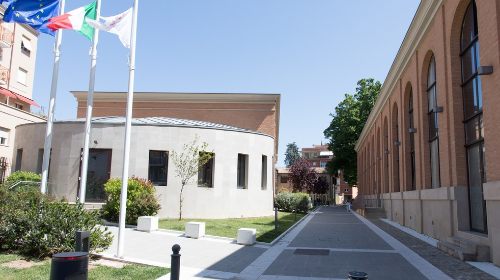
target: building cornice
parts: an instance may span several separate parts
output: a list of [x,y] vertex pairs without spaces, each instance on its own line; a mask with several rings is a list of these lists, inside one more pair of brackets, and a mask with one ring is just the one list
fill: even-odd
[[359,137],[354,150],[358,151],[363,144],[380,114],[382,109],[386,104],[397,83],[409,64],[413,55],[419,46],[422,39],[426,34],[436,14],[441,6],[445,4],[446,0],[422,0],[420,4],[391,67],[382,87],[380,93]]
[[[214,103],[243,103],[266,104],[275,104],[279,102],[280,94],[253,94],[221,93],[187,93],[165,92],[134,92],[134,102],[158,102],[181,103],[203,103],[207,102]],[[94,97],[94,102],[127,102],[127,92],[95,92]],[[78,102],[87,101],[88,91],[70,91],[74,95]]]

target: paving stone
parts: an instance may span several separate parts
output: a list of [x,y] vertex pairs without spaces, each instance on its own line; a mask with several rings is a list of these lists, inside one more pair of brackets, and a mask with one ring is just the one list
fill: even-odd
[[454,279],[460,279],[489,280],[498,279],[474,267],[465,262],[459,260],[429,244],[379,219],[369,219],[369,221],[393,237],[433,265],[442,271],[447,275]]

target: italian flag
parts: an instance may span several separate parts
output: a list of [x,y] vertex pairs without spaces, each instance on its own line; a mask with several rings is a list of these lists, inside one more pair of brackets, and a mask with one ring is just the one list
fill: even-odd
[[81,34],[92,40],[94,28],[87,24],[86,17],[95,20],[96,18],[96,1],[86,6],[78,8],[67,13],[53,18],[49,19],[50,23],[46,26],[53,31],[60,29],[72,29]]

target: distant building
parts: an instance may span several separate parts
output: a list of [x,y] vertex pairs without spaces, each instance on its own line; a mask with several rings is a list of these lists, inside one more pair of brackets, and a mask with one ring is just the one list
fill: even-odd
[[328,146],[326,145],[313,145],[313,147],[311,148],[302,148],[300,152],[302,156],[302,158],[306,159],[310,164],[313,167],[326,167],[327,162],[331,161],[333,157],[333,152],[328,150]]
[[[39,107],[32,99],[32,94],[36,56],[37,40],[39,33],[27,25],[14,23],[4,23],[0,18],[0,183],[11,173],[21,168],[21,161],[16,165],[13,164],[13,157],[22,157],[23,150],[14,150],[14,145],[16,136],[15,131],[17,125],[28,123],[44,122],[46,120],[38,115],[31,113],[31,105]],[[3,17],[5,8],[0,5],[0,16]]]

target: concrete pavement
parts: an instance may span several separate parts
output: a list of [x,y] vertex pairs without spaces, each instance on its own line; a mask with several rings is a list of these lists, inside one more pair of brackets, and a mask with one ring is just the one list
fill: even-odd
[[[170,263],[171,246],[175,244],[181,245],[181,279],[342,279],[346,279],[349,271],[360,271],[368,273],[370,279],[451,279],[451,278],[397,240],[364,218],[342,206],[320,208],[306,217],[277,243],[272,246],[261,244],[250,246],[237,245],[233,239],[208,237],[197,239],[185,238],[181,233],[165,232],[145,233],[127,229],[125,235],[125,260],[148,264],[168,267]],[[112,258],[117,252],[116,242],[102,255]],[[112,226],[111,230],[117,235],[117,228]],[[159,279],[170,279],[169,274]]]

